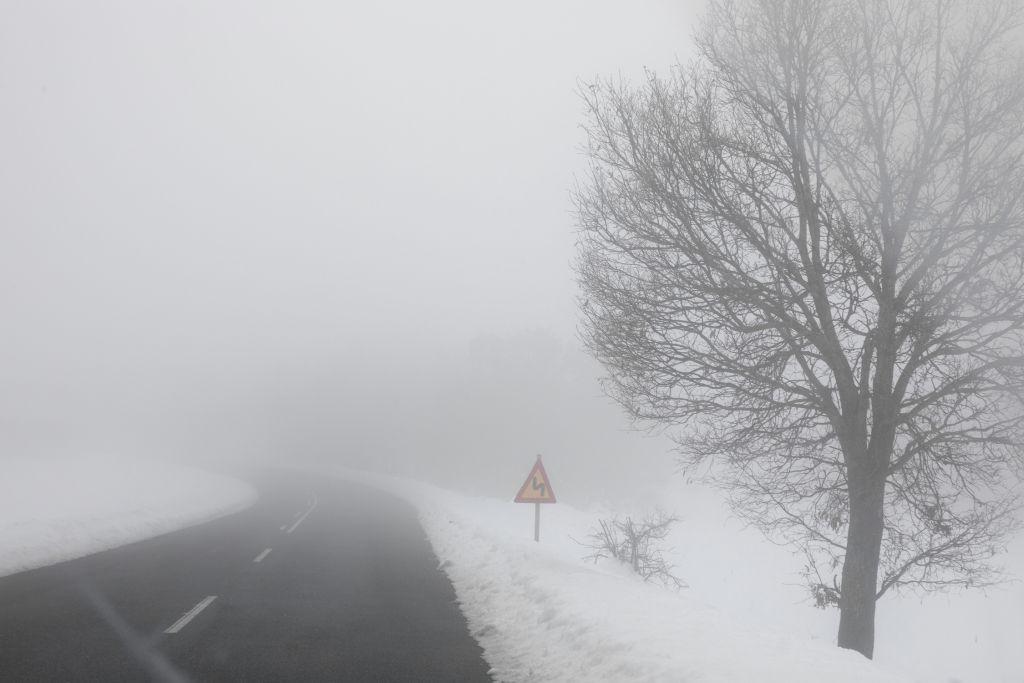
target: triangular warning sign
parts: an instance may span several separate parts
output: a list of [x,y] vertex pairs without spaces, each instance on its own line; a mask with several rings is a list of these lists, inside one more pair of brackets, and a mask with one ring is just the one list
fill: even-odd
[[556,499],[546,472],[538,455],[537,460],[514,500],[518,503],[555,503]]

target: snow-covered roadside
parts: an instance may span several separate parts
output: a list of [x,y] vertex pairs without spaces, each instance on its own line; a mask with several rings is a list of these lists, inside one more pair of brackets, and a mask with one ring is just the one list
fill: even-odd
[[[770,627],[832,643],[838,628],[838,609],[814,609],[800,573],[805,559],[795,548],[772,544],[755,529],[746,527],[730,513],[719,491],[677,479],[664,487],[659,496],[628,512],[641,512],[654,504],[682,518],[667,541],[674,551],[666,554],[691,587],[690,593],[734,616],[741,615],[744,622]],[[886,595],[877,605],[875,661],[885,669],[902,673],[920,683],[1024,683],[1024,581],[1024,534],[1018,534],[995,562],[1006,570],[1007,583],[989,589],[920,594],[910,591]]]
[[384,489],[413,503],[443,567],[451,579],[473,635],[480,643],[498,681],[561,681],[598,680],[793,683],[874,683],[903,681],[856,654],[819,641],[759,630],[740,624],[684,591],[677,593],[642,581],[614,564],[591,565],[580,558],[587,552],[571,539],[584,539],[595,519],[562,503],[542,508],[542,543],[532,542],[533,507],[498,500],[467,497],[418,482],[347,471],[339,475]]
[[147,538],[202,522],[243,509],[256,499],[256,492],[249,486],[237,480],[192,468],[139,459],[116,460],[89,458],[38,459],[15,457],[0,458],[0,576],[71,559]]

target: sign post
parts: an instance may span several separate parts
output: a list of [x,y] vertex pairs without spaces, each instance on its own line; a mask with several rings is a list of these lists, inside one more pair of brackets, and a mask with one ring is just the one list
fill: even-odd
[[539,543],[540,527],[540,503],[555,503],[556,499],[546,472],[541,461],[541,456],[537,455],[537,460],[515,498],[515,503],[534,503],[535,509],[534,540]]

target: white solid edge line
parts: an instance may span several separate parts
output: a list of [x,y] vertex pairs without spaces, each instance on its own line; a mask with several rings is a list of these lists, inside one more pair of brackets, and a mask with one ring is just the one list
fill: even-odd
[[261,552],[253,561],[255,563],[259,563],[271,552],[272,548],[267,548]]
[[308,516],[311,513],[318,503],[318,498],[314,493],[312,504],[305,512],[285,533],[291,534]]
[[212,603],[218,596],[207,596],[172,625],[163,632],[166,634],[174,634],[180,631],[193,619],[202,611]]

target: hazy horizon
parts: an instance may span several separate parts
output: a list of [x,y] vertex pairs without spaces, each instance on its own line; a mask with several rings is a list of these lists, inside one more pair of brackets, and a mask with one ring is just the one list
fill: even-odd
[[[364,448],[391,447],[403,422],[419,421],[417,407],[379,398],[407,394],[442,406],[458,404],[458,385],[433,376],[442,356],[449,376],[473,372],[473,344],[532,335],[583,357],[576,335],[575,228],[569,193],[575,175],[583,169],[580,84],[598,77],[637,77],[647,68],[662,70],[686,56],[697,4],[663,0],[621,6],[613,2],[532,3],[490,7],[463,1],[342,7],[328,3],[286,7],[273,4],[15,3],[0,28],[0,84],[9,106],[3,109],[0,208],[6,247],[0,254],[0,308],[8,322],[0,387],[5,451],[146,450],[218,449],[265,454],[268,450]],[[581,374],[582,358],[566,362],[577,406],[574,426],[580,450],[591,442],[587,432],[618,433],[625,423],[600,394],[597,364]],[[570,436],[530,429],[527,403],[495,400],[493,410],[521,428],[516,440],[545,450],[544,438],[573,449]],[[484,429],[459,415],[431,412],[456,432]],[[597,468],[611,455],[590,453]],[[441,458],[449,441],[435,439]]]

